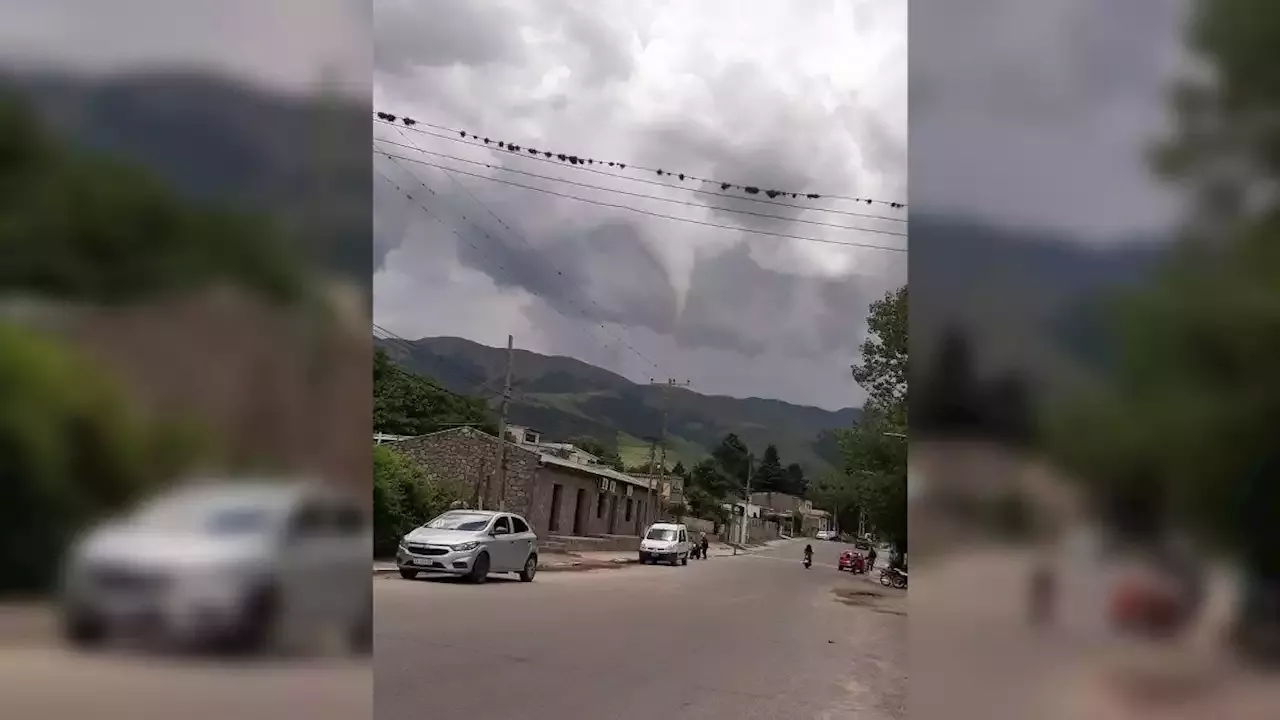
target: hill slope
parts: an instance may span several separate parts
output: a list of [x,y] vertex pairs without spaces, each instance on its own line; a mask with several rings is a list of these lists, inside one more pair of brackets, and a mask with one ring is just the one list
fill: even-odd
[[[637,384],[619,375],[575,359],[516,350],[513,365],[514,398],[509,414],[510,422],[537,428],[550,440],[562,441],[585,434],[617,448],[626,462],[634,464],[647,457],[650,439],[661,433],[662,389]],[[668,422],[671,452],[688,465],[709,453],[727,433],[735,432],[758,454],[770,443],[777,445],[783,463],[799,462],[811,477],[830,470],[830,443],[822,442],[824,431],[850,426],[860,411],[850,408],[835,412],[768,399],[702,395],[684,388],[671,388]],[[411,342],[412,352],[403,342],[374,339],[393,359],[412,371],[432,377],[451,390],[462,393],[495,392],[501,388],[505,351],[459,338],[438,337]]]

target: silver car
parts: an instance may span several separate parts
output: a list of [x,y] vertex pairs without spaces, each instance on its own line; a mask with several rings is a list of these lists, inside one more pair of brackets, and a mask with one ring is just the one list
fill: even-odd
[[195,644],[241,650],[266,650],[287,638],[321,637],[327,629],[338,629],[348,636],[353,648],[368,651],[372,624],[372,599],[367,578],[371,525],[357,500],[318,483],[238,479],[182,483],[153,498],[131,513],[93,529],[72,548],[62,575],[61,614],[67,639],[77,645],[97,644],[126,634],[185,645]]
[[482,583],[491,572],[518,573],[522,581],[531,582],[536,574],[538,539],[524,518],[510,513],[478,510],[452,510],[435,518],[405,535],[398,548],[397,563],[401,576],[407,579],[416,578],[420,572],[443,573],[460,576],[471,582]]

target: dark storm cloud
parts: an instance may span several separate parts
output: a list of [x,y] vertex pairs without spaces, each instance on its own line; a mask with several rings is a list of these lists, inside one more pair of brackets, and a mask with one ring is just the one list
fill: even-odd
[[[465,44],[474,35],[477,49],[440,51],[394,43],[379,55],[376,101],[380,108],[547,148],[780,189],[880,195],[905,188],[901,149],[906,131],[890,132],[906,84],[877,77],[864,96],[860,79],[822,75],[868,44],[829,32],[839,24],[821,16],[840,4],[816,5],[813,17],[798,17],[772,5],[557,2],[538,4],[492,2],[449,18],[450,43]],[[415,305],[476,305],[459,295],[492,282],[489,326],[527,327],[523,347],[567,354],[640,378],[658,371],[626,347],[628,343],[676,374],[698,375],[708,391],[797,398],[831,405],[817,383],[844,382],[869,301],[905,280],[905,267],[894,263],[889,274],[870,273],[860,252],[705,228],[598,207],[454,175],[471,192],[461,192],[441,171],[415,168],[438,195],[430,198],[461,238],[439,226],[429,227],[389,255],[374,317],[406,318],[408,334],[469,334],[455,315],[424,318],[406,309]],[[780,232],[866,242],[865,236],[785,221],[792,218],[832,219],[792,209],[631,183],[417,136],[422,147],[496,165],[692,203],[687,207],[551,183],[468,166],[468,171],[688,218]],[[761,17],[745,39],[718,14],[731,10]],[[719,205],[783,216],[778,221],[704,208]],[[449,282],[413,283],[422,263]],[[792,384],[766,381],[801,365],[807,371]],[[905,31],[902,17],[890,15],[881,23],[892,37]],[[446,272],[438,266],[456,262],[475,275]],[[506,24],[511,33],[498,37],[485,22]],[[377,127],[379,136],[402,142],[395,131]],[[474,204],[472,193],[502,220]]]

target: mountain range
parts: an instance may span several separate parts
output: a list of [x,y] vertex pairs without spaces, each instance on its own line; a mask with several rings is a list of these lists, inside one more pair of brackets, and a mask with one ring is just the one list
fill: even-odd
[[[669,460],[691,465],[709,454],[729,432],[735,433],[758,455],[768,443],[776,444],[783,464],[798,462],[810,477],[828,471],[838,456],[829,431],[850,426],[861,412],[853,407],[834,411],[769,399],[703,395],[682,387],[667,388],[638,384],[617,374],[573,358],[515,350],[512,361],[513,396],[508,421],[539,430],[548,440],[565,441],[578,436],[590,436],[617,450],[629,466],[647,461],[652,439],[661,436],[666,401]],[[411,341],[375,339],[374,343],[405,368],[429,377],[455,393],[494,395],[502,389],[506,350],[454,337],[437,337]]]

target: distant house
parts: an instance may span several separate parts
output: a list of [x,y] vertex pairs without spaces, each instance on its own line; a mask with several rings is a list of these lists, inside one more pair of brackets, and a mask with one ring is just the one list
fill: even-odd
[[454,483],[465,491],[469,507],[496,508],[504,504],[507,509],[525,516],[540,535],[567,535],[594,537],[614,535],[639,536],[648,524],[658,518],[658,497],[650,482],[620,472],[590,459],[595,457],[563,443],[543,443],[538,431],[521,427],[507,427],[506,488],[502,489],[494,471],[497,466],[498,438],[474,428],[460,427],[396,441],[395,447],[442,481]]

